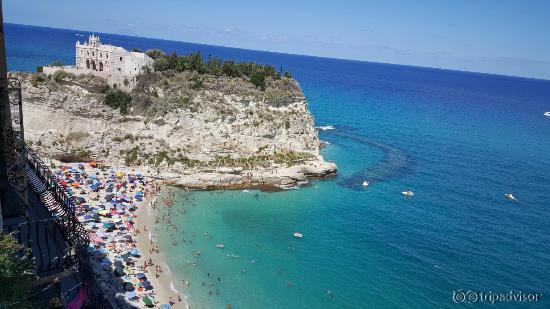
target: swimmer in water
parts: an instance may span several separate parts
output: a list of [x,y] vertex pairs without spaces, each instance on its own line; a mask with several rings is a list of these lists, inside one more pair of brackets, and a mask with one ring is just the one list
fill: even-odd
[[333,292],[329,289],[327,292],[327,294],[330,300],[332,300],[334,297]]
[[254,259],[250,262],[253,264],[257,263],[256,262],[256,260]]
[[248,269],[244,268],[241,270],[241,273],[245,273],[247,270]]

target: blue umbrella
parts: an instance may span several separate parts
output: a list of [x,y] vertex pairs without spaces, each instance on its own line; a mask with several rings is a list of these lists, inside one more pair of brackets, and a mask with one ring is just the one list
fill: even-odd
[[144,278],[147,276],[143,273],[137,273],[136,276],[138,279]]
[[171,306],[168,304],[162,304],[160,307],[160,309],[171,309]]
[[138,249],[134,249],[131,251],[131,255],[135,256],[139,256],[140,255]]
[[136,293],[134,292],[136,291],[131,291],[126,293],[126,298],[131,299],[133,299],[137,297]]

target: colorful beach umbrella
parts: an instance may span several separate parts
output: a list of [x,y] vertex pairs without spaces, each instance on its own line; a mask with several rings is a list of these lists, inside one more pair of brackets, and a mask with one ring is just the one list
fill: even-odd
[[142,298],[142,300],[147,307],[151,307],[154,306],[152,300],[148,297],[146,296]]

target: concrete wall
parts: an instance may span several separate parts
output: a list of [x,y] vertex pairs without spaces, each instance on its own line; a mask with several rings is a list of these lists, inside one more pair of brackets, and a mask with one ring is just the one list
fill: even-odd
[[[43,69],[43,73],[47,75],[53,75],[56,71],[61,70],[71,73],[75,75],[86,74],[92,74],[96,76],[104,78],[111,87],[115,87],[127,91],[131,91],[135,87],[136,83],[136,76],[122,73],[118,74],[104,71],[102,72],[83,69],[85,70],[78,69],[74,66],[53,67],[45,66]],[[125,80],[127,81],[128,85],[125,85]]]

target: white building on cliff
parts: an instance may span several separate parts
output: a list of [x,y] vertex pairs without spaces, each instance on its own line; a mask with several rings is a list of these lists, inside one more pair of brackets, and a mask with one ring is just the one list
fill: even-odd
[[121,47],[101,43],[99,36],[91,35],[88,41],[81,44],[78,40],[75,45],[76,53],[76,70],[103,72],[126,75],[131,76],[139,74],[144,66],[148,67],[152,70],[154,60],[144,53],[138,52],[131,52]]
[[99,36],[90,35],[87,42],[81,43],[78,40],[75,45],[76,59],[76,66],[47,66],[43,67],[43,72],[48,75],[53,74],[59,70],[63,70],[69,73],[76,74],[93,74],[105,78],[110,85],[127,89],[132,89],[136,83],[136,76],[143,72],[143,68],[146,67],[153,71],[154,60],[144,53],[138,52],[131,52],[121,47],[101,43]]

